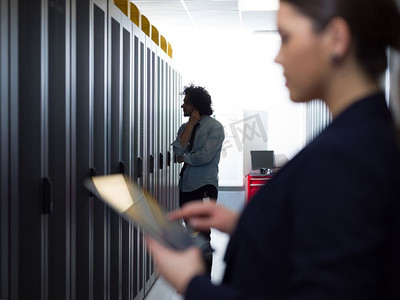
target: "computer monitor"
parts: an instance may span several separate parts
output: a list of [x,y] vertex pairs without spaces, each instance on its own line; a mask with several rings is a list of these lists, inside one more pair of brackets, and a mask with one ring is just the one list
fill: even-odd
[[251,164],[252,170],[260,170],[260,173],[264,174],[275,168],[275,164],[274,151],[260,150],[259,151],[253,150],[255,151],[250,151],[251,157]]

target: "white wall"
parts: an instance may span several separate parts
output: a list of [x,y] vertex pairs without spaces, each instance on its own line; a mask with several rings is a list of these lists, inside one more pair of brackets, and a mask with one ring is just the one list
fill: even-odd
[[[236,115],[236,124],[238,116],[245,115],[245,111],[252,111],[269,117],[263,121],[268,139],[264,149],[274,150],[276,154],[284,154],[290,159],[305,145],[305,119],[304,106],[300,104],[295,104],[290,101],[288,93],[284,83],[282,68],[273,61],[279,49],[280,39],[276,33],[249,35],[231,34],[215,36],[210,33],[204,34],[190,34],[182,40],[176,41],[174,47],[174,60],[183,77],[183,86],[192,83],[203,86],[210,92],[217,119],[219,115],[226,129],[226,135],[232,137],[228,116]],[[226,148],[220,166],[220,186],[241,186],[243,182],[242,175],[247,172],[248,166],[243,170],[243,155],[247,159],[248,153],[235,146]],[[237,160],[241,160],[240,167]]]

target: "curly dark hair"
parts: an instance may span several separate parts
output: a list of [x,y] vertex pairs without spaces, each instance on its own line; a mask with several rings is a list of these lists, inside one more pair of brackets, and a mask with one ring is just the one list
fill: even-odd
[[183,91],[180,95],[187,95],[190,102],[194,107],[195,109],[199,111],[200,115],[210,115],[213,113],[211,97],[208,92],[204,87],[196,86],[192,84],[188,86],[185,86]]

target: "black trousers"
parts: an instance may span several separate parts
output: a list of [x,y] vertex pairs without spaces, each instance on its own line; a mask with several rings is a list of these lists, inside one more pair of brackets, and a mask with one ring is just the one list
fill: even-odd
[[213,185],[204,185],[198,189],[190,192],[184,192],[180,191],[179,200],[180,207],[181,207],[186,203],[191,201],[200,200],[207,197],[217,199],[218,195],[218,191],[216,187]]
[[[179,197],[179,201],[180,207],[189,202],[192,201],[200,200],[204,198],[212,198],[216,200],[218,196],[218,192],[217,188],[213,185],[205,185],[200,188],[196,190],[189,192],[184,192],[180,191]],[[211,240],[211,231],[209,230],[204,232],[200,232],[201,236],[209,243],[206,248],[203,252],[203,256],[205,261],[207,272],[209,277],[211,277],[212,257],[212,251],[210,242]]]

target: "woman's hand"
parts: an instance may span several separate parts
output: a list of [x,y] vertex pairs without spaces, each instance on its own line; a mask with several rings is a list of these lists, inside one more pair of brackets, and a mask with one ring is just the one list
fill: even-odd
[[201,252],[199,248],[193,246],[183,251],[177,251],[164,246],[152,238],[146,237],[147,248],[152,254],[161,276],[167,280],[180,294],[184,295],[188,285],[193,277],[197,275],[201,275],[205,274],[205,267]]
[[179,210],[175,212],[170,213],[169,216],[172,219],[178,219],[182,218],[189,222],[188,224],[195,229],[200,231],[204,231],[210,228],[214,228],[218,230],[231,235],[235,229],[239,216],[238,214],[230,210],[223,206],[217,205],[216,206],[215,201],[205,202],[201,201],[192,201],[186,204]]

